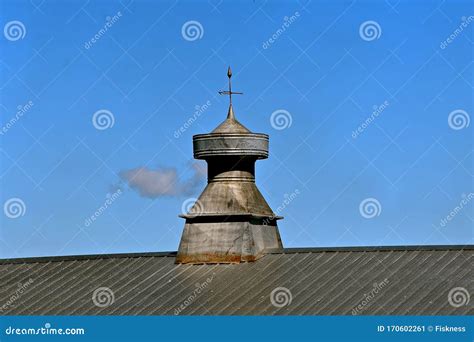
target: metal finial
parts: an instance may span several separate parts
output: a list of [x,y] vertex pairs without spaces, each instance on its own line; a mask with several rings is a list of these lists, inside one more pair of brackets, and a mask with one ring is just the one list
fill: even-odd
[[228,68],[227,75],[229,79],[229,90],[227,91],[219,91],[219,94],[222,95],[229,95],[230,107],[232,106],[232,94],[244,94],[241,92],[232,92],[231,83],[232,71],[230,67],[230,65]]

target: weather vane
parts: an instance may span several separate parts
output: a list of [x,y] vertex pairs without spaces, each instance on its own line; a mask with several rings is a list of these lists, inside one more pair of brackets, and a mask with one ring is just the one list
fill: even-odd
[[227,74],[229,81],[229,90],[227,91],[219,91],[219,94],[222,95],[229,95],[230,105],[232,105],[232,94],[244,94],[241,92],[232,92],[231,87],[231,82],[232,72],[230,66],[228,68]]

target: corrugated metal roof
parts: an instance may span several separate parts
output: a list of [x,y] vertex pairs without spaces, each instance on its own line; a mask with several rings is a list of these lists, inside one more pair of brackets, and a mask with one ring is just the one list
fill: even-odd
[[[459,315],[474,314],[472,301],[458,307],[459,298],[454,299],[454,306],[449,303],[449,292],[456,288],[465,289],[469,295],[473,288],[473,246],[415,246],[411,247],[384,247],[287,249],[269,254],[256,262],[232,265],[176,265],[174,253],[160,253],[78,256],[0,260],[0,314],[81,315],[102,314],[124,315],[152,314],[211,315],[343,315],[348,314],[379,315]],[[96,293],[94,305],[94,291],[105,291],[101,297]]]

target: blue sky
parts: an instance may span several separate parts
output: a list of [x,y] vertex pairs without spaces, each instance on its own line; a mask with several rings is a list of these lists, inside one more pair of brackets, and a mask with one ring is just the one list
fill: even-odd
[[[1,201],[4,211],[1,218],[0,257],[177,250],[184,221],[177,216],[188,199],[199,196],[206,183],[192,157],[192,135],[209,132],[226,117],[228,99],[216,93],[226,87],[226,68],[233,66],[233,88],[245,94],[234,99],[236,117],[252,131],[270,134],[270,159],[257,162],[257,185],[273,209],[286,218],[278,223],[285,247],[440,244],[473,244],[473,124],[473,54],[474,10],[469,1],[326,1],[322,2],[204,1],[163,2],[145,1],[42,1],[11,1],[2,1],[0,16],[3,34],[0,40],[1,100]],[[146,180],[138,186],[152,186],[149,197],[129,186],[125,175],[139,168],[149,171],[151,179],[173,182],[172,191],[162,191]],[[109,200],[110,205],[88,225],[85,221]],[[102,120],[93,122],[94,114]]]

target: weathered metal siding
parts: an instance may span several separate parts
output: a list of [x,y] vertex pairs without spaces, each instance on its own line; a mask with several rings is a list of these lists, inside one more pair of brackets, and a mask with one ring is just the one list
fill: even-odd
[[266,225],[262,224],[261,220],[248,218],[241,221],[228,222],[210,222],[207,220],[200,222],[186,223],[177,258],[177,263],[216,263],[216,259],[221,263],[234,263],[254,261],[262,257],[265,249],[277,249],[282,247],[279,234],[274,223],[271,225]]

